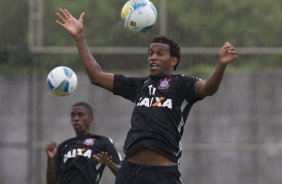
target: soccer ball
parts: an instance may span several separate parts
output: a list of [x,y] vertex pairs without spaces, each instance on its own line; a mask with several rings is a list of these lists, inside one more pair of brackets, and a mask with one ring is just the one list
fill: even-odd
[[52,93],[58,96],[66,96],[70,94],[76,89],[77,85],[77,77],[75,73],[71,68],[64,66],[59,66],[50,71],[47,77],[47,81],[48,87]]
[[129,30],[136,31],[146,32],[153,28],[156,22],[157,16],[157,11],[153,3],[148,0],[128,0],[124,5],[121,12],[121,21],[124,26],[125,27],[129,29]]

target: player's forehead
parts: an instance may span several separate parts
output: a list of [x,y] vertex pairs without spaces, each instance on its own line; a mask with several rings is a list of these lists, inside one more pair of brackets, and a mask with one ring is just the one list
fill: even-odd
[[73,106],[71,110],[71,113],[86,112],[87,112],[87,109],[83,106]]
[[169,45],[164,43],[157,43],[153,42],[153,44],[152,42],[149,48],[149,50],[153,51],[156,50],[163,50],[169,52]]

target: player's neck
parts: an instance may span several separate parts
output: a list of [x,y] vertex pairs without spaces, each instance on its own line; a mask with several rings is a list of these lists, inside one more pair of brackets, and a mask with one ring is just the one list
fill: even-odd
[[81,133],[76,133],[76,137],[88,135],[90,133],[88,132],[85,132]]

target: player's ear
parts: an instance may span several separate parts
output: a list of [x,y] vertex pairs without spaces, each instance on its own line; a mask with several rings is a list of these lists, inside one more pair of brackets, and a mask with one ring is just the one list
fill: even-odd
[[88,122],[93,123],[94,121],[94,116],[92,115],[90,115],[90,121]]
[[172,57],[171,64],[175,69],[175,65],[176,66],[178,62],[178,58],[176,57]]

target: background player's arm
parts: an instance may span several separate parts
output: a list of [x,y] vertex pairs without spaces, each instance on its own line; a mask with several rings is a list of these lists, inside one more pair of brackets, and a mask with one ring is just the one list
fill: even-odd
[[197,96],[197,97],[204,98],[204,97],[213,95],[218,89],[219,87],[224,74],[225,69],[227,65],[228,64],[232,61],[236,59],[237,57],[235,48],[230,43],[226,42],[222,47],[219,52],[219,61],[213,73],[209,76],[207,80],[200,80],[196,82],[195,87],[195,92]]
[[47,162],[47,166],[46,179],[46,183],[49,184],[57,184],[58,178],[57,180],[55,165],[55,158],[57,151],[57,143],[55,142],[49,142],[51,143],[47,144],[46,148]]
[[103,152],[99,153],[95,155],[92,156],[99,162],[105,165],[107,165],[114,175],[116,175],[119,169],[119,166],[112,161],[112,156],[108,155],[108,153],[106,152]]
[[94,58],[89,50],[89,48],[85,39],[84,33],[83,30],[83,20],[85,13],[82,13],[79,18],[80,19],[76,19],[65,9],[59,9],[58,13],[56,13],[57,16],[59,20],[55,21],[60,25],[74,38],[80,57],[86,71],[91,82],[91,83],[104,88],[110,91],[114,90],[113,89],[113,86],[114,74],[112,73],[103,72],[99,65]]

